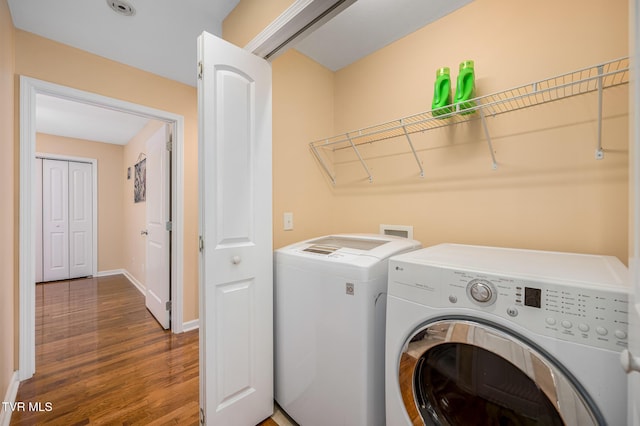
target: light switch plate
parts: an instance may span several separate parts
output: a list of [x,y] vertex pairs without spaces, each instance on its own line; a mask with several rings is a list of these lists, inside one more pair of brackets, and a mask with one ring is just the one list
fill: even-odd
[[283,222],[284,224],[283,228],[285,231],[289,230],[293,230],[293,213],[291,212],[285,212],[283,218]]

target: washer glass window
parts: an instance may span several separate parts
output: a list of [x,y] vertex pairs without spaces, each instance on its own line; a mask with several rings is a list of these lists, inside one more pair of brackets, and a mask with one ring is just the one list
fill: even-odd
[[598,424],[597,415],[578,390],[571,379],[539,352],[518,338],[488,325],[465,320],[444,320],[431,323],[422,327],[410,338],[400,359],[399,380],[406,411],[415,425],[555,425],[573,424],[588,425]]

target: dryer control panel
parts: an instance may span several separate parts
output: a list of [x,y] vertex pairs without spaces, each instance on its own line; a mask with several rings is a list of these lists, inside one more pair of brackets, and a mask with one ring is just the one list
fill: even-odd
[[628,334],[628,293],[624,287],[603,286],[599,288],[562,280],[556,281],[543,277],[516,277],[399,261],[392,258],[389,266],[389,294],[409,300],[440,311],[438,315],[473,315],[474,311],[481,311],[509,321],[541,335],[621,352],[627,346]]

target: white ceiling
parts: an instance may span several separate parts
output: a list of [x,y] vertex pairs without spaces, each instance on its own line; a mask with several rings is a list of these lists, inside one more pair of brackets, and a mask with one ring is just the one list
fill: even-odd
[[[220,36],[222,21],[240,0],[127,0],[136,10],[135,15],[127,17],[115,13],[104,0],[8,0],[13,22],[17,28],[192,86],[196,86],[196,38],[203,30]],[[353,5],[296,44],[295,48],[332,70],[337,70],[385,46],[472,1],[468,0],[357,0]],[[88,140],[125,144],[145,125],[146,119],[101,108],[40,95],[37,102],[37,131]]]
[[127,0],[137,10],[134,16],[122,16],[114,12],[104,0],[7,0],[15,27],[152,73],[194,86],[196,85],[196,66],[197,58],[196,39],[203,30],[216,35],[221,35],[221,22],[240,0]]
[[148,123],[149,119],[132,114],[50,96],[38,94],[36,98],[36,131],[54,135],[113,144],[126,145]]
[[331,20],[296,44],[295,48],[331,70],[336,71],[421,28],[471,2],[473,0],[358,0]]
[[[65,44],[192,86],[196,86],[197,37],[203,30],[217,35],[221,35],[221,22],[240,0],[128,0],[136,10],[135,15],[128,17],[116,14],[104,0],[8,0],[13,21],[16,28]],[[36,104],[36,131],[44,133],[109,143],[126,144],[143,128],[148,119],[107,109],[39,94]]]

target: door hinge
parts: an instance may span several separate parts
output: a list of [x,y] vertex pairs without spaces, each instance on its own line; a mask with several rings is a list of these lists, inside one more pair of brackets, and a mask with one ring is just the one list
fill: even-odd
[[165,227],[167,232],[168,231],[172,231],[172,221],[167,221]]
[[202,252],[204,248],[204,241],[202,236],[199,236],[199,251]]
[[172,306],[172,302],[171,301],[167,301],[165,307],[166,311],[171,311]]
[[166,143],[166,150],[170,152],[172,151],[172,147],[173,145],[171,136],[170,136]]
[[203,64],[200,60],[200,62],[198,62],[198,79],[201,79],[202,81],[203,75]]

